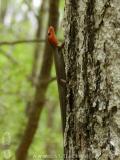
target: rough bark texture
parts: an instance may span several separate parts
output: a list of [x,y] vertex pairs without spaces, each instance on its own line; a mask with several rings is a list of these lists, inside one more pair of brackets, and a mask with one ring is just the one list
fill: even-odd
[[[33,104],[32,110],[29,116],[28,122],[22,139],[20,145],[17,150],[16,153],[16,160],[26,160],[28,151],[30,146],[32,142],[38,126],[40,116],[45,102],[45,96],[49,82],[47,81],[43,82],[43,80],[50,79],[50,75],[52,64],[53,60],[52,62],[53,56],[51,46],[46,41],[44,54],[43,61],[39,77],[39,82],[37,86],[36,87],[36,91],[34,99]],[[53,25],[56,30],[57,28],[59,14],[58,13],[59,0],[54,0],[56,1],[50,0],[50,6],[49,13],[50,13],[49,17],[49,21],[48,26]]]
[[65,56],[67,79],[67,119],[66,124],[64,145],[65,149],[65,155],[67,160],[71,159],[71,158],[79,160],[120,160],[120,122],[119,118],[120,114],[120,77],[119,73],[120,67],[120,22],[120,0],[66,0],[65,9]]

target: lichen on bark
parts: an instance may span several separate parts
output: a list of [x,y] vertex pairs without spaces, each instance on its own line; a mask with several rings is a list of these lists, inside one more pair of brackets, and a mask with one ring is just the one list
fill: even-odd
[[67,118],[65,134],[64,140],[65,154],[66,157],[79,159],[84,160],[92,160],[90,159],[99,160],[97,159],[104,160],[120,159],[120,122],[119,118],[120,112],[119,108],[120,104],[120,94],[119,96],[120,88],[120,78],[119,74],[120,66],[119,58],[120,44],[120,0],[100,0],[102,1],[96,0],[66,0],[65,13],[64,25],[65,31],[65,58],[67,78]]

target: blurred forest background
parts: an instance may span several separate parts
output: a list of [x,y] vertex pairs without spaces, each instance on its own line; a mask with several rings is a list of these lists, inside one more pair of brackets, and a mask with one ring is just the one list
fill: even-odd
[[[7,159],[14,159],[16,151],[20,143],[26,127],[29,116],[29,112],[31,112],[31,105],[34,100],[37,91],[37,87],[40,80],[40,75],[44,57],[45,51],[46,36],[48,27],[49,15],[50,0],[1,0],[0,3],[0,160]],[[63,147],[62,139],[61,122],[59,104],[58,97],[57,86],[55,78],[55,72],[54,65],[52,65],[52,69],[50,70],[51,78],[46,80],[48,84],[47,85],[45,95],[43,99],[43,108],[40,115],[39,124],[35,135],[29,150],[29,159],[33,160],[36,157],[42,155],[49,155],[62,154],[62,145]],[[60,39],[64,39],[62,27],[62,23],[64,11],[64,0],[60,0],[59,7],[59,25],[57,37]],[[41,39],[40,43],[35,43],[36,39]],[[47,66],[44,66],[44,69],[47,70]]]

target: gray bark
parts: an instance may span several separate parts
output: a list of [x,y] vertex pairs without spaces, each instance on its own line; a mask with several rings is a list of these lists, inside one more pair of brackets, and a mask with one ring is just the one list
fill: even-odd
[[67,114],[66,127],[64,137],[64,146],[66,159],[68,160],[72,158],[74,159],[87,160],[120,160],[120,91],[120,76],[119,72],[120,68],[120,22],[120,0],[66,0],[65,9],[65,17],[64,21],[65,35],[65,57],[67,80]]

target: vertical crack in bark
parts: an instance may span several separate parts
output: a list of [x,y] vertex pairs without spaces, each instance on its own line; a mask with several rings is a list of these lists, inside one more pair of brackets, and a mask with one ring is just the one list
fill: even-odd
[[[94,56],[95,43],[96,39],[96,35],[97,31],[95,27],[95,15],[94,11],[95,5],[95,0],[88,0],[86,4],[87,8],[86,9],[86,13],[84,21],[85,25],[84,32],[84,45],[83,64],[83,69],[84,89],[84,96],[83,107],[85,107],[86,117],[86,121],[85,125],[86,129],[86,135],[85,140],[86,138],[86,144],[87,148],[86,153],[87,157],[85,158],[89,160],[95,158],[95,154],[92,153],[92,151],[91,147],[94,142],[94,137],[95,133],[94,128],[95,123],[97,123],[95,118],[92,116],[96,113],[95,112],[99,111],[100,99],[102,98],[105,105],[105,109],[103,111],[102,115],[101,115],[103,123],[103,128],[107,129],[106,130],[105,132],[107,137],[106,140],[101,147],[105,149],[107,146],[108,143],[110,148],[110,131],[108,126],[109,124],[109,111],[108,113],[109,99],[110,95],[109,94],[110,91],[109,90],[110,87],[107,78],[107,67],[108,61],[107,63],[108,58],[106,55],[106,62],[104,62],[106,66],[106,73],[105,88],[104,86],[105,92],[105,96],[101,94],[100,84],[102,83],[101,75],[104,76],[100,67],[102,62],[98,61],[100,60],[95,61]],[[103,16],[104,17],[106,11],[110,4],[110,0],[108,0],[105,5],[104,7]],[[92,82],[91,80],[93,75],[92,74],[96,75],[95,76],[95,82]],[[95,89],[91,87],[93,87],[93,83],[95,83]],[[93,104],[95,101],[95,106],[93,106]],[[99,27],[101,28],[102,22]],[[96,68],[95,69],[95,70],[92,69]]]
[[109,7],[110,7],[110,1],[112,0],[107,0],[104,6],[103,7],[102,12],[100,18],[101,16],[101,20],[97,28],[96,27],[96,32],[100,31],[100,30],[104,23],[103,20]]
[[105,125],[109,127],[107,127],[108,129],[108,136],[107,143],[109,146],[110,151],[111,149],[111,153],[113,153],[113,149],[114,145],[113,147],[111,143],[110,141],[111,141],[110,129],[109,125],[110,127],[110,113],[108,109],[110,96],[111,91],[109,90],[112,88],[112,84],[109,82],[108,77],[109,77],[108,74],[109,58],[109,54],[106,50],[105,43],[104,44],[104,52],[106,53],[105,62],[105,68],[106,76],[105,80],[106,86],[105,85],[106,89],[106,92],[105,90],[106,94],[106,98],[105,96],[106,100],[105,99],[106,104],[105,113],[106,113],[105,118]]
[[[90,135],[94,130],[93,131],[93,126],[90,126],[90,122],[92,115],[93,117],[92,102],[92,96],[90,90],[90,84],[89,80],[93,77],[90,77],[88,68],[92,68],[93,66],[93,55],[95,40],[95,20],[94,16],[95,0],[88,0],[86,4],[87,8],[86,11],[86,13],[84,21],[85,25],[84,32],[84,47],[83,64],[83,70],[84,88],[84,100],[83,104],[85,108],[86,116],[86,125],[85,123],[86,131],[86,143],[87,147],[86,156],[87,154],[86,159],[90,160],[92,157],[92,153],[89,148],[90,148]],[[92,122],[91,124],[93,125]],[[94,134],[93,132],[92,135]]]
[[72,146],[73,150],[72,151],[70,150],[68,154],[67,152],[71,146],[70,140],[66,141],[68,142],[65,148],[66,149],[65,154],[66,152],[66,156],[70,156],[69,158],[77,160],[79,160],[79,156],[78,151],[76,148],[76,143],[77,145],[76,138],[76,134],[75,129],[76,120],[75,105],[75,93],[77,89],[76,85],[77,79],[77,62],[76,64],[77,59],[77,55],[76,44],[78,32],[79,27],[78,26],[77,17],[79,16],[78,11],[78,0],[70,0],[70,4],[69,9],[72,11],[70,17],[71,17],[70,21],[71,25],[70,23],[69,40],[70,40],[68,46],[68,56],[69,64],[67,74],[67,80],[69,83],[69,85],[67,89],[68,96],[67,100],[69,105],[69,108],[68,109],[70,114],[68,122],[69,126],[69,128],[67,132],[67,139],[72,139]]
[[98,59],[95,65],[96,71],[95,69],[96,82],[96,86],[95,90],[93,94],[94,94],[94,99],[96,99],[96,105],[94,109],[94,111],[97,111],[99,108],[99,101],[97,97],[98,96],[100,96],[100,87],[101,79],[101,75],[100,62]]

